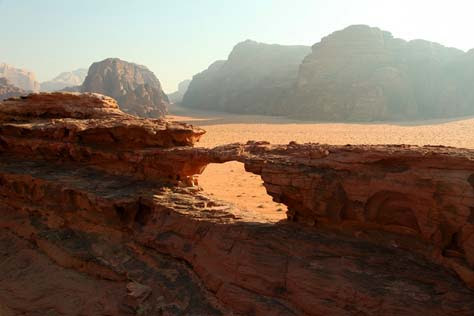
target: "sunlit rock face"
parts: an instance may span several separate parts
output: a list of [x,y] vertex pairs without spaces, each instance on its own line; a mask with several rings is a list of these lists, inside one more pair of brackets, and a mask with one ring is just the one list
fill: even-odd
[[[47,315],[52,311],[66,315],[342,315],[471,315],[474,308],[473,273],[473,246],[474,152],[455,148],[397,146],[337,146],[310,144],[271,145],[265,142],[225,145],[211,149],[193,147],[205,131],[185,124],[158,119],[139,118],[122,112],[113,98],[93,93],[42,93],[0,102],[0,313],[7,315]],[[288,206],[288,220],[277,222],[268,219],[256,210],[241,210],[230,204],[207,196],[198,186],[199,175],[209,163],[221,163],[234,160],[242,161],[248,171],[261,175],[268,193]]]
[[121,60],[117,58],[110,58],[92,64],[85,80],[80,89],[81,92],[93,92],[107,95],[117,100],[120,107],[124,112],[144,117],[160,117],[166,114],[168,102],[168,98],[162,89],[160,81],[156,77],[149,69],[143,66]]
[[23,90],[37,92],[40,88],[40,84],[36,80],[35,73],[22,69],[16,68],[5,63],[0,63],[0,76],[5,78],[13,85]]
[[183,99],[183,105],[192,108],[242,113],[275,114],[281,113],[281,100],[296,79],[299,64],[310,51],[309,47],[300,46],[271,45],[248,40],[238,44],[234,47],[227,60],[215,62],[206,70],[194,76],[192,81]]

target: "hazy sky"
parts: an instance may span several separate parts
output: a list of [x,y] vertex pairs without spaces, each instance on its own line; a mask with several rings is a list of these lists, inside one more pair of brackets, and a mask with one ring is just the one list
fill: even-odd
[[209,64],[218,59],[225,59],[235,44],[246,39],[271,43],[312,45],[325,35],[352,24],[370,24],[392,32],[394,36],[406,39],[422,38],[467,50],[474,47],[474,35],[473,0],[401,0],[395,1],[377,0],[182,0],[0,0],[0,61],[35,72],[40,81],[49,80],[60,72],[87,67],[92,63],[112,56],[145,65],[155,73],[164,86],[165,91],[170,92],[176,89],[177,83],[206,68]]

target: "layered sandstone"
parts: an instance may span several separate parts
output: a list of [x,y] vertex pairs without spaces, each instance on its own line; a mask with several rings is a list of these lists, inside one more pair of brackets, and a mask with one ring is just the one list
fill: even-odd
[[109,58],[102,61],[94,63],[90,66],[88,73],[80,90],[82,92],[91,92],[103,94],[116,99],[121,109],[125,112],[135,115],[146,117],[159,117],[165,115],[167,111],[168,99],[162,89],[160,81],[156,77],[149,69],[144,66],[132,63],[115,58]]
[[[120,315],[471,315],[474,308],[474,292],[472,288],[472,223],[474,152],[453,148],[390,146],[271,145],[267,143],[232,144],[212,149],[191,147],[205,132],[186,124],[138,118],[122,113],[112,99],[100,95],[55,93],[35,95],[0,103],[0,304],[2,314]],[[196,186],[197,176],[207,164],[233,160],[244,161],[247,170],[261,175],[268,192],[276,199],[288,205],[290,221],[272,222],[254,210],[242,211],[227,203],[210,198]]]

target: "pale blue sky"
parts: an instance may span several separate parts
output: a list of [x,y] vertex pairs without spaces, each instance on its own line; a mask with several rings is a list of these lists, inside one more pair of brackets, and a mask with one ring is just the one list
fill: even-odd
[[92,62],[111,57],[116,57],[148,66],[162,82],[167,93],[175,90],[178,82],[206,68],[209,64],[218,59],[225,59],[234,45],[238,42],[248,39],[271,43],[312,45],[325,35],[352,24],[369,24],[392,32],[394,36],[406,39],[422,38],[466,50],[474,47],[474,36],[473,1],[465,0],[440,1],[436,0],[401,0],[395,1],[377,0],[201,0],[80,0],[0,0],[0,61],[35,72],[40,81],[48,80],[60,73],[78,68],[87,68]]

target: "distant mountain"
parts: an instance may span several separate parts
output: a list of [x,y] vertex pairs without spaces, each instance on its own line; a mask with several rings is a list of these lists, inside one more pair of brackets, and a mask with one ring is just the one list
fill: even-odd
[[[86,78],[80,89],[81,92],[95,92],[110,96],[116,99],[121,109],[128,113],[140,116],[149,117],[157,117],[165,115],[167,111],[168,98],[162,89],[160,82],[154,74],[146,67],[115,58],[110,58],[99,62],[93,63],[90,67]],[[76,87],[71,87],[70,89],[76,89]]]
[[395,38],[389,32],[363,25],[354,25],[331,34],[312,46],[311,51],[303,47],[292,47],[263,44],[247,41],[236,45],[227,61],[218,61],[206,70],[194,76],[182,103],[186,107],[241,113],[279,115],[302,119],[333,121],[407,120],[452,117],[474,114],[474,50],[466,52],[424,40],[407,41]]
[[59,91],[67,87],[73,86],[77,86],[82,85],[87,75],[87,69],[79,69],[69,72],[64,72],[60,74],[56,77],[50,81],[42,82],[40,86],[40,90],[49,92],[54,91]]
[[11,84],[6,78],[2,77],[0,79],[0,101],[13,97],[16,97],[27,94],[29,93]]
[[189,86],[189,85],[191,82],[192,81],[188,79],[183,81],[178,84],[178,89],[177,91],[170,94],[168,94],[169,101],[172,103],[180,103]]
[[215,62],[206,70],[194,76],[183,98],[182,105],[192,108],[205,109],[241,113],[275,114],[280,113],[280,100],[285,96],[285,92],[295,83],[298,72],[298,68],[303,58],[310,53],[310,48],[305,46],[289,46],[264,44],[248,40],[238,44],[234,47],[227,60]]
[[472,89],[474,82],[474,59],[459,49],[445,47],[439,44],[422,40],[406,41],[394,38],[389,32],[363,25],[354,25],[325,37],[312,47],[312,53],[306,57],[301,66],[296,84],[291,96],[285,102],[288,107],[287,115],[299,118],[322,120],[347,121],[398,120],[447,117],[474,114],[474,101]]
[[0,63],[0,77],[6,78],[10,83],[17,87],[26,91],[30,91],[37,92],[40,88],[40,84],[36,80],[35,74],[29,71],[11,66],[5,63]]

